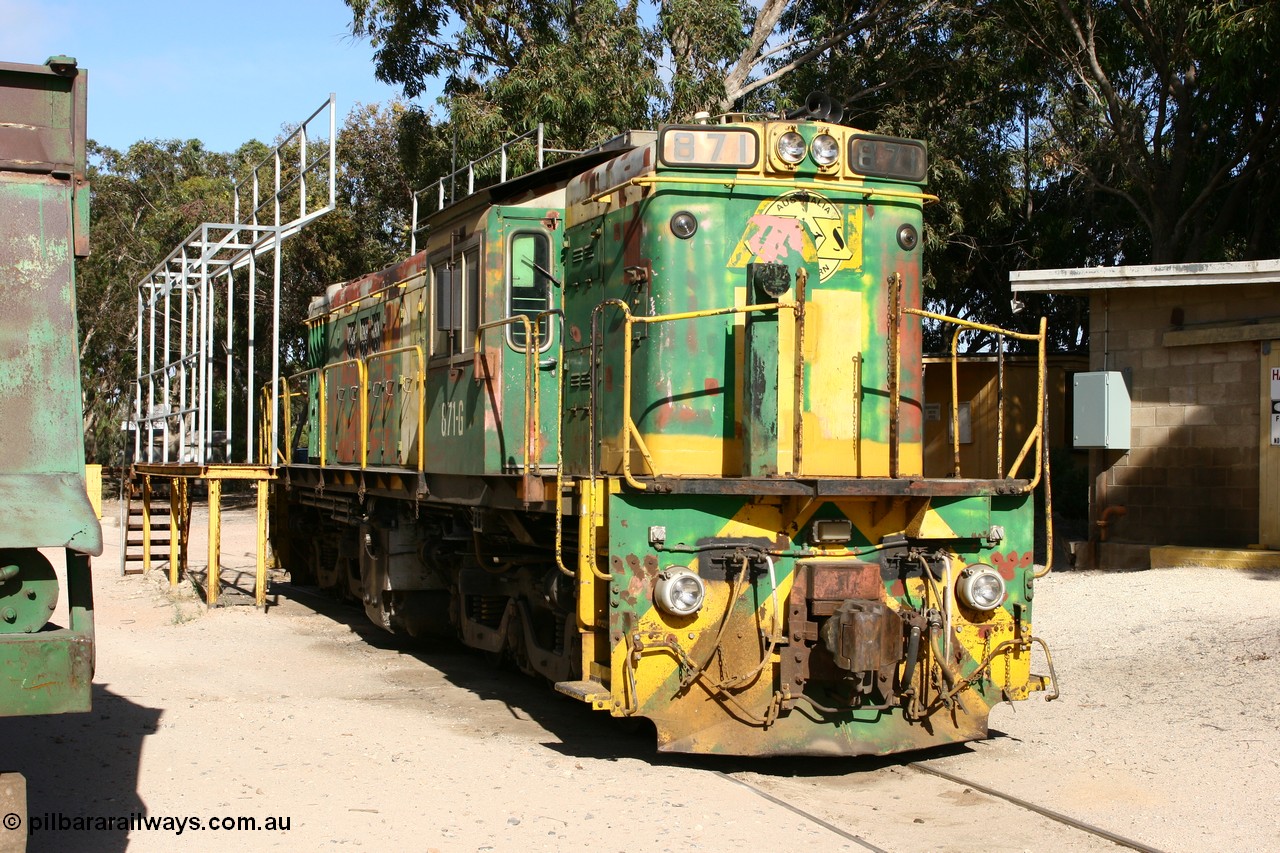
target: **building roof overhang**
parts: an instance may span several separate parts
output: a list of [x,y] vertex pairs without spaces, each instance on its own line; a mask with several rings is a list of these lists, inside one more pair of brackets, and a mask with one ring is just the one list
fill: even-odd
[[1013,271],[1010,275],[1011,292],[1081,293],[1107,289],[1265,284],[1280,284],[1280,258],[1256,261],[1122,266]]

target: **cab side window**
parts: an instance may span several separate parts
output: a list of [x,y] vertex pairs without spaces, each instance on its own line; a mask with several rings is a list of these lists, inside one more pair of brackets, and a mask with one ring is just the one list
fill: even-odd
[[436,262],[432,267],[433,307],[435,317],[432,338],[432,356],[447,356],[473,351],[476,330],[480,324],[480,286],[479,247],[473,247]]
[[[536,315],[549,309],[551,304],[550,257],[550,247],[547,235],[539,232],[518,232],[511,237],[508,264],[508,316],[524,315],[533,320]],[[508,327],[509,341],[514,348],[523,350],[527,344],[524,324],[514,324]],[[548,318],[544,316],[537,321],[538,340],[542,345],[548,343]]]

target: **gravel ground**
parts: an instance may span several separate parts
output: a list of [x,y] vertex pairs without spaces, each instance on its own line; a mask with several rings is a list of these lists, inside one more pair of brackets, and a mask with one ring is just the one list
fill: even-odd
[[1050,641],[1062,688],[1061,700],[1032,707],[1023,706],[993,715],[993,725],[1009,736],[974,746],[975,755],[938,761],[939,766],[970,776],[977,772],[997,773],[1014,760],[1040,765],[1018,785],[1026,800],[1061,803],[1061,810],[1086,815],[1093,822],[1167,850],[1280,850],[1280,573],[1196,568],[1120,573],[1061,571],[1037,588],[1036,632]]
[[[857,843],[740,785],[742,780],[888,851],[1093,851],[1119,848],[911,767],[914,760],[1016,795],[1167,851],[1280,850],[1280,574],[1186,569],[1129,573],[1057,572],[1038,585],[1036,633],[1051,643],[1063,697],[997,707],[990,741],[919,755],[884,759],[755,761],[654,755],[651,738],[550,692],[535,681],[492,669],[471,653],[400,647],[364,621],[361,614],[280,583],[267,615],[243,606],[206,611],[192,595],[170,596],[161,575],[121,578],[112,547],[95,565],[99,644],[93,713],[0,721],[6,768],[27,775],[32,819],[145,813],[150,817],[288,816],[290,831],[101,830],[40,832],[30,837],[31,851],[314,850],[318,849],[683,851],[796,846],[859,850]],[[252,569],[252,515],[235,509],[223,517],[226,576]],[[192,554],[204,555],[203,530],[197,513]],[[107,540],[117,533],[108,511]]]

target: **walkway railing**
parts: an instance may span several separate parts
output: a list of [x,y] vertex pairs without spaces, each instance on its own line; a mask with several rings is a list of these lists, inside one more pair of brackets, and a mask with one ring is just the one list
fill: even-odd
[[[640,316],[632,315],[630,304],[618,299],[607,299],[598,304],[592,313],[592,361],[596,358],[597,337],[595,333],[597,317],[605,307],[619,308],[623,315],[623,341],[622,416],[622,473],[627,484],[636,490],[647,490],[650,486],[635,479],[631,469],[631,444],[633,439],[652,475],[658,475],[652,455],[645,443],[638,427],[631,416],[632,360],[631,331],[634,325],[655,324],[734,314],[787,310],[796,310],[796,304],[780,302],[658,315]],[[597,407],[594,398],[590,406],[594,412]],[[593,448],[596,440],[593,434],[591,441]],[[594,416],[590,420],[594,424]],[[593,382],[592,395],[595,387]]]

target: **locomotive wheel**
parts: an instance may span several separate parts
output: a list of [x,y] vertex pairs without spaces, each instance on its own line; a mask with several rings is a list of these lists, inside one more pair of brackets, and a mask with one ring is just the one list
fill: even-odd
[[40,631],[49,620],[58,600],[58,584],[55,572],[48,559],[34,548],[0,549],[0,633],[34,633]]
[[508,621],[504,641],[504,649],[507,659],[518,669],[525,674],[530,676],[537,675],[530,662],[524,631],[524,620],[519,609],[513,605],[511,615]]
[[302,585],[316,585],[316,575],[314,569],[315,562],[318,558],[317,548],[314,544],[305,540],[300,536],[294,536],[290,550],[291,557],[288,568],[291,583]]
[[392,622],[394,632],[417,640],[434,639],[457,639],[456,629],[450,624],[449,612],[450,606],[449,593],[444,591],[409,591],[395,594]]

